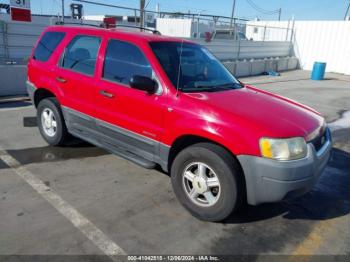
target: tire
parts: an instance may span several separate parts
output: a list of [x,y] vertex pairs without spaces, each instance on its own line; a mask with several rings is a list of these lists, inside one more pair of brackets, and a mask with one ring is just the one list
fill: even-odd
[[[61,109],[59,103],[56,98],[50,97],[43,100],[39,102],[37,109],[37,123],[41,134],[45,141],[50,145],[55,146],[59,146],[64,145],[67,141],[69,136],[67,130]],[[48,126],[42,118],[46,118],[43,115],[45,111],[45,116],[51,112],[53,117],[51,120],[51,127],[54,127],[53,123],[55,122],[56,128],[52,128],[51,133],[49,130]]]
[[[218,222],[223,220],[240,207],[244,198],[244,182],[242,179],[243,175],[240,166],[237,161],[226,149],[215,144],[207,143],[199,143],[186,148],[177,155],[171,167],[171,179],[174,192],[179,201],[191,214],[199,219],[206,221]],[[219,181],[219,187],[209,187],[208,180],[214,181]],[[204,190],[208,190],[196,197],[190,197],[190,195],[195,196]],[[199,173],[204,174],[203,179],[197,177]],[[185,170],[189,171],[189,175],[185,175]],[[198,170],[205,170],[203,173]],[[187,177],[192,178],[191,182]]]

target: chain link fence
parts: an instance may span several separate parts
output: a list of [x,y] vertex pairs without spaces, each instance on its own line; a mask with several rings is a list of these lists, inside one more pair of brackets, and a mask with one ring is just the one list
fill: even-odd
[[[294,30],[289,27],[270,27],[247,23],[247,21],[234,19],[231,21],[228,17],[206,16],[189,14],[167,13],[157,13],[153,21],[146,22],[145,26],[156,29],[165,35],[186,38],[205,46],[235,75],[239,77],[243,76],[256,75],[273,70],[281,71],[294,69],[299,65],[296,57],[291,57],[293,49],[291,39]],[[11,21],[9,15],[0,14],[0,96],[25,94],[26,66],[27,61],[38,37],[47,26],[52,25],[61,20],[60,17],[33,15],[31,23]],[[140,26],[140,22],[135,11],[134,19],[123,17],[117,21],[117,24]],[[100,25],[103,20],[78,20],[66,17],[64,22]],[[121,27],[120,30],[130,30]]]

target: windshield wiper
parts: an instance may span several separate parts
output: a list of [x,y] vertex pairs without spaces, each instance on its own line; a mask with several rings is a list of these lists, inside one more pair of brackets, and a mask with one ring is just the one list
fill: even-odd
[[220,88],[231,89],[235,88],[233,89],[244,87],[239,83],[226,83],[224,84],[212,86],[215,88]]
[[232,90],[243,87],[240,83],[224,83],[226,84],[214,85],[199,85],[194,88],[180,88],[181,91],[186,92],[211,92],[228,90]]
[[205,86],[198,86],[194,88],[181,88],[180,90],[184,91],[185,92],[196,92],[203,91],[201,92],[206,91],[212,91],[214,87],[215,86],[209,86],[203,85]]

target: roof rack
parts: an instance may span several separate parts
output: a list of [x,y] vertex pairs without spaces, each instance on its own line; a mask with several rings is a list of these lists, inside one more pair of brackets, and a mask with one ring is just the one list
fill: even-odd
[[94,24],[80,23],[76,23],[68,22],[59,21],[55,22],[55,25],[70,25],[85,26],[89,26],[93,27],[102,28],[102,27],[103,26]]
[[133,28],[152,32],[152,33],[157,35],[161,35],[161,33],[157,30],[143,27],[139,26],[126,25],[112,24],[108,24],[111,26],[116,26],[112,28],[107,28],[106,25],[107,24],[102,23],[99,25],[87,23],[76,23],[68,22],[58,21],[54,24],[59,25],[71,25],[84,26],[88,26],[100,28],[114,29],[119,28],[117,27],[128,28]]
[[114,26],[115,26],[115,28],[111,28],[111,29],[115,29],[119,27],[130,28],[141,29],[139,30],[149,31],[153,33],[154,34],[161,35],[161,33],[157,30],[139,26],[126,25],[114,24],[108,24]]

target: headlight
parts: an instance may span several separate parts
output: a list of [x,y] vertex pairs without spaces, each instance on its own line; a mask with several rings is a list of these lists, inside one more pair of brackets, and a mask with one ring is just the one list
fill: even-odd
[[268,158],[279,160],[293,160],[302,158],[307,155],[307,145],[304,138],[300,137],[293,138],[282,139],[262,138],[260,140],[260,148],[262,156]]

